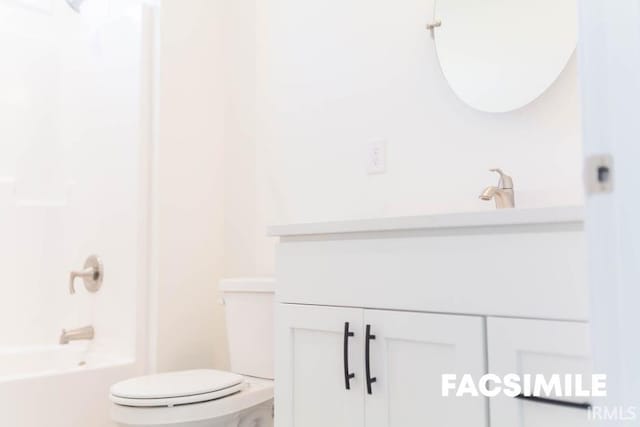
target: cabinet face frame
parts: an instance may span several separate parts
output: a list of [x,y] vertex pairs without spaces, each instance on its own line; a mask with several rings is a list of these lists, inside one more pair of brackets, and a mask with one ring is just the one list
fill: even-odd
[[[519,374],[544,372],[528,372],[528,366],[541,366],[537,371],[546,371],[560,374],[567,373],[579,373],[590,379],[591,372],[590,355],[589,326],[585,323],[526,319],[496,318],[489,317],[487,321],[487,329],[489,372],[501,376],[511,373]],[[587,410],[522,400],[500,395],[490,399],[491,427],[526,427],[543,424],[547,427],[581,427],[589,424]],[[581,404],[591,400],[588,398],[567,398],[563,397],[556,400]]]

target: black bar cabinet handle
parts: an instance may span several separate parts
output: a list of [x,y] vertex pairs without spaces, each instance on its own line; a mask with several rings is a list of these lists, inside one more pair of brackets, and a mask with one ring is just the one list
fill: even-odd
[[371,377],[370,362],[370,341],[376,339],[376,336],[371,334],[371,325],[367,324],[366,326],[365,349],[365,362],[366,380],[367,392],[370,396],[372,393],[372,389],[371,385],[376,382],[377,379],[375,377]]
[[517,399],[544,404],[559,406],[577,409],[586,410],[590,410],[593,406],[589,403],[579,403],[567,401],[546,398],[542,397],[534,396],[525,396],[524,394],[520,394],[514,397]]
[[355,373],[349,373],[349,360],[348,356],[349,352],[349,343],[348,338],[354,336],[354,332],[349,332],[349,322],[344,322],[344,339],[343,344],[344,370],[345,388],[350,391],[350,380],[355,377]]

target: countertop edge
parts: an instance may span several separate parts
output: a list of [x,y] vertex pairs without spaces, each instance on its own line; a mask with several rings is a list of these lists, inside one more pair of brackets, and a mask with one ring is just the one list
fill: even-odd
[[584,223],[584,206],[560,206],[545,208],[509,209],[489,211],[467,212],[399,217],[375,218],[369,219],[278,225],[269,226],[267,235],[273,237],[301,236],[318,235],[409,230],[432,229],[462,228],[548,224]]

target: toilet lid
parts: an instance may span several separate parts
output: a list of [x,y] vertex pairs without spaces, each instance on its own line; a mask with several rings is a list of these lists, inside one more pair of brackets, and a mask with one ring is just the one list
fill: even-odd
[[221,398],[235,393],[244,389],[244,380],[242,376],[228,372],[213,370],[191,370],[158,374],[134,378],[116,384],[111,387],[111,400],[117,404],[129,406],[172,406],[191,403],[196,403]]

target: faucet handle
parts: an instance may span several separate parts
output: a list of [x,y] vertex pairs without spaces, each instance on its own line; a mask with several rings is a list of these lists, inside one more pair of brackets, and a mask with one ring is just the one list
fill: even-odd
[[500,168],[494,168],[489,170],[490,172],[494,172],[498,173],[500,177],[498,185],[499,188],[506,189],[513,189],[513,181],[511,177],[503,172]]
[[86,289],[90,292],[97,292],[100,288],[102,284],[104,273],[103,265],[99,257],[92,255],[86,261],[84,265],[84,269],[80,271],[73,271],[70,273],[69,284],[69,290],[70,294],[75,294],[75,288],[74,283],[76,278],[82,278]]
[[69,281],[69,288],[70,294],[75,294],[75,285],[74,283],[76,278],[80,278],[88,280],[93,280],[96,275],[96,269],[91,267],[78,271],[71,271]]

